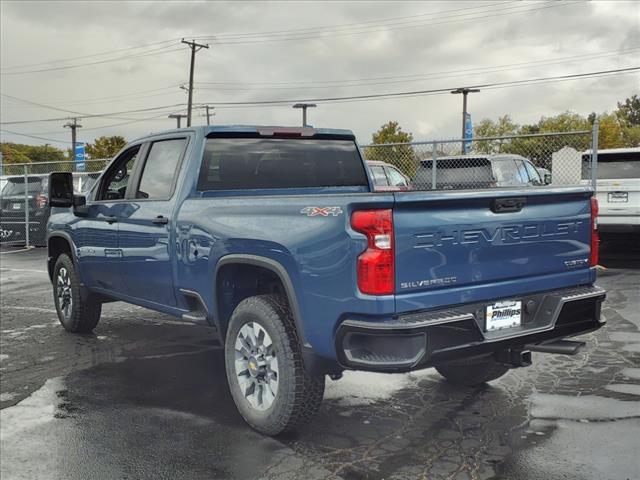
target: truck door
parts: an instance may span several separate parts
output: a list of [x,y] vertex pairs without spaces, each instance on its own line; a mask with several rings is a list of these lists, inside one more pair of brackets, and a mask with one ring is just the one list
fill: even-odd
[[128,207],[119,220],[118,241],[122,256],[120,267],[120,273],[127,295],[165,305],[176,306],[173,278],[173,264],[171,258],[171,230],[175,224],[172,217],[173,205],[172,199],[181,162],[186,150],[188,138],[183,136],[178,138],[164,138],[150,143],[143,162],[136,170],[136,177],[133,182],[135,186],[127,196]]
[[132,179],[132,174],[141,146],[137,145],[120,154],[110,166],[102,179],[93,198],[87,204],[87,215],[78,218],[77,222],[73,225],[74,233],[74,238],[83,279],[88,286],[115,292],[122,292],[123,288],[118,274],[121,252],[118,245],[118,222],[123,213],[128,208],[125,198]]

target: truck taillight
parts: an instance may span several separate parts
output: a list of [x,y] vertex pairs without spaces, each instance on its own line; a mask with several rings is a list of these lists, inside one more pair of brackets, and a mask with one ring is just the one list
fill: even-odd
[[591,199],[591,243],[590,260],[590,264],[593,268],[598,264],[599,256],[599,235],[597,227],[598,203],[597,199],[593,196]]
[[364,294],[377,295],[386,295],[394,293],[394,262],[395,260],[392,209],[382,209],[378,210],[367,210],[355,211],[351,217],[351,225],[354,230],[367,236],[367,249],[357,258],[357,281],[359,290]]
[[47,199],[46,195],[42,194],[38,194],[36,197],[36,207],[39,208],[45,208],[47,204]]

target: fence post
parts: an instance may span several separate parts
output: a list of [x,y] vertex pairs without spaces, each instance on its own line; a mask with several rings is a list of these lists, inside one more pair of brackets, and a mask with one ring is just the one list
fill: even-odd
[[437,185],[436,181],[437,157],[437,143],[434,141],[432,145],[432,190],[436,190],[436,185]]
[[28,166],[25,164],[23,168],[24,170],[24,201],[25,223],[25,246],[29,247],[30,240],[29,235],[29,199],[28,176]]
[[597,171],[598,151],[598,147],[599,123],[597,119],[594,122],[592,129],[592,143],[591,166],[591,175],[592,187],[596,192],[597,186]]

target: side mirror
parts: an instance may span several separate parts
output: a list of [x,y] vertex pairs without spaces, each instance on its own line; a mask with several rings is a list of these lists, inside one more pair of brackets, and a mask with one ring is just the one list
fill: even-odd
[[544,175],[544,177],[543,181],[545,185],[547,185],[551,184],[552,180],[551,175],[552,174],[548,173]]
[[57,172],[55,173],[51,173],[49,177],[49,204],[53,207],[60,207],[67,208],[72,206],[74,198],[73,191],[73,183],[72,174],[69,172]]

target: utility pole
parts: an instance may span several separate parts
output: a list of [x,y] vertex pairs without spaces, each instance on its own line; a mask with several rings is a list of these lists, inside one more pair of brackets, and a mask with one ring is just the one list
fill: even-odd
[[193,87],[194,72],[195,58],[195,53],[203,48],[209,49],[209,44],[199,44],[194,41],[189,42],[182,39],[181,43],[188,45],[191,50],[190,73],[189,81],[188,98],[187,123],[187,127],[191,127],[192,111]]
[[183,118],[187,118],[187,115],[181,114],[170,114],[169,113],[168,118],[173,118],[177,120],[177,127],[178,129],[181,128],[181,119]]
[[304,127],[308,126],[307,121],[307,108],[310,108],[317,107],[317,105],[312,103],[298,103],[294,105],[293,104],[293,108],[300,109],[302,109],[302,126]]
[[72,158],[75,162],[76,135],[76,132],[77,128],[82,128],[82,125],[78,124],[77,122],[78,118],[72,118],[68,123],[64,125],[65,128],[69,128],[71,129],[72,141]]
[[[206,115],[207,121],[207,125],[210,125],[210,118],[211,114],[210,112],[210,108],[212,109],[215,107],[210,107],[209,105],[205,105]],[[214,113],[213,115],[215,115]]]

